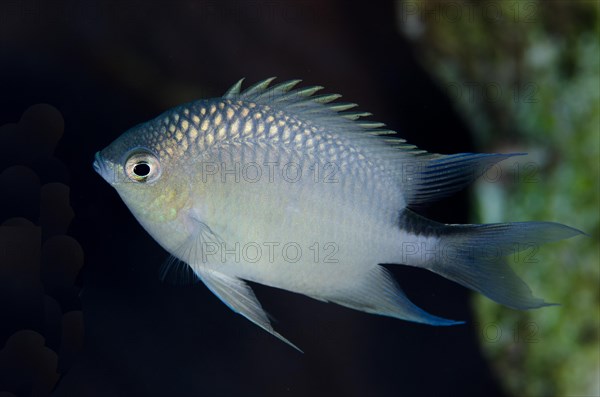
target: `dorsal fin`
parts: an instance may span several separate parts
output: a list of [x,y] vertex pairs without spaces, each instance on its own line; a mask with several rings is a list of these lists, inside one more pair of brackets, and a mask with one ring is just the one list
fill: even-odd
[[419,157],[412,159],[403,159],[404,164],[400,168],[402,172],[402,185],[407,205],[414,208],[450,195],[461,190],[489,170],[491,166],[512,156],[523,155],[523,153],[501,154],[471,153],[461,153],[450,155],[433,154],[422,151]]
[[[243,79],[238,80],[222,97],[226,99],[250,101],[271,106],[277,106],[298,114],[305,114],[320,120],[326,119],[328,125],[337,120],[344,120],[356,121],[363,117],[371,116],[371,113],[355,111],[346,112],[358,106],[354,103],[336,102],[341,96],[340,94],[327,94],[313,95],[324,88],[318,85],[294,89],[302,80],[296,79],[287,81],[271,86],[276,77],[270,77],[254,84],[244,90],[241,89]],[[360,132],[369,135],[388,135],[396,133],[392,130],[380,128],[386,124],[361,120],[351,125]],[[347,128],[349,124],[342,124]]]
[[234,85],[231,86],[223,96],[225,98],[231,98],[239,95],[241,91],[241,87],[242,83],[244,80],[244,78],[239,79]]
[[[276,77],[272,77],[265,79],[254,84],[242,92],[241,91],[235,99],[246,99],[260,93],[264,92],[272,81],[276,79]],[[227,95],[223,97],[228,98]]]
[[376,163],[384,169],[384,173],[395,180],[402,188],[407,206],[414,207],[436,200],[454,193],[462,189],[486,171],[488,167],[507,158],[519,154],[485,154],[463,153],[448,155],[430,153],[417,147],[394,135],[395,131],[384,128],[385,124],[373,121],[366,121],[361,118],[372,115],[367,112],[349,110],[358,106],[354,103],[336,102],[342,96],[338,94],[313,95],[324,87],[310,86],[298,89],[293,89],[302,81],[297,79],[284,82],[271,86],[276,77],[271,77],[254,84],[245,90],[241,90],[242,79],[232,86],[222,98],[254,102],[280,109],[310,121],[324,130],[342,136]]

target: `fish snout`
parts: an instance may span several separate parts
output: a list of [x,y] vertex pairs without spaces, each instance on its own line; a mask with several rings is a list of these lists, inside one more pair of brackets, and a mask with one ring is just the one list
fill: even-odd
[[101,157],[100,152],[96,152],[94,159],[93,166],[94,170],[99,174],[102,175],[103,165],[103,161]]
[[111,178],[112,174],[110,167],[108,167],[105,160],[101,157],[100,151],[95,154],[93,165],[94,170],[104,179],[109,183],[113,183]]

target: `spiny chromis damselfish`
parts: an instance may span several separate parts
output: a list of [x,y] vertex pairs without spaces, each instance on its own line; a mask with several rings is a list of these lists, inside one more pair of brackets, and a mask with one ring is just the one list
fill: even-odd
[[317,86],[295,89],[299,79],[271,86],[272,77],[243,90],[241,79],[221,97],[191,102],[174,108],[149,121],[131,128],[95,156],[94,169],[113,187],[145,230],[178,261],[184,262],[202,282],[230,308],[297,349],[275,330],[246,280],[291,291],[366,312],[432,325],[452,325],[462,323],[432,315],[411,303],[382,264],[398,264],[424,268],[481,293],[499,303],[515,309],[529,309],[549,305],[534,296],[529,288],[511,269],[504,259],[516,249],[564,239],[584,233],[571,227],[551,222],[527,222],[484,224],[443,224],[424,218],[412,210],[458,191],[498,162],[520,154],[431,154],[405,142],[382,124],[362,119],[370,113],[352,111],[356,104],[337,102],[338,94],[314,95],[324,87]]

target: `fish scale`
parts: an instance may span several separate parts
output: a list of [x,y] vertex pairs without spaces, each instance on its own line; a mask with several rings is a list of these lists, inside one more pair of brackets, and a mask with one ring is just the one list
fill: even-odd
[[[213,104],[206,103],[197,105],[194,113],[206,114],[211,115],[201,122],[214,129],[214,133],[209,132],[207,127],[203,129],[199,120],[191,128],[182,128],[181,123],[189,123],[187,119],[178,119],[180,127],[176,132],[172,127],[178,121],[168,117],[164,118],[163,131],[173,131],[174,138],[165,141],[165,150],[173,152],[177,148],[181,150],[186,150],[191,147],[183,137],[190,133],[197,138],[196,129],[207,132],[203,142],[196,142],[199,153],[203,153],[220,142],[226,142],[227,145],[240,144],[245,140],[249,140],[258,145],[262,143],[271,145],[276,144],[288,146],[314,161],[319,161],[320,167],[317,171],[333,173],[333,168],[325,169],[325,164],[336,164],[343,167],[350,163],[358,161],[360,152],[354,148],[347,148],[341,141],[330,134],[318,135],[315,126],[303,126],[301,122],[292,117],[284,116],[282,111],[273,112],[269,106],[256,107],[258,113],[249,114],[249,107],[245,107],[241,101],[232,104],[230,100]],[[367,173],[369,169],[356,167],[352,168],[354,179],[365,184],[368,179]],[[264,132],[268,132],[268,136],[256,128],[255,119],[259,114],[266,114],[260,119],[264,121]],[[286,160],[280,156],[274,159],[265,159],[263,163]],[[323,156],[316,156],[318,151],[327,153],[326,161],[320,161]],[[250,158],[240,158],[241,162],[254,161]],[[295,162],[302,162],[300,158],[286,159]],[[241,130],[246,130],[245,125],[251,133],[244,134]],[[247,151],[241,151],[240,156],[248,155]],[[184,114],[188,109],[176,110]],[[349,185],[348,190],[354,192],[353,188]],[[217,161],[222,162],[224,158],[219,157]],[[307,143],[314,140],[315,145]],[[306,139],[297,139],[304,136]],[[222,128],[222,133],[217,132]]]
[[273,77],[242,90],[242,79],[232,86],[223,97],[197,101],[173,108],[154,119],[133,127],[96,155],[93,168],[112,185],[146,231],[175,258],[190,266],[198,278],[229,307],[295,348],[271,326],[270,321],[245,280],[287,290],[370,313],[434,325],[453,325],[461,322],[441,318],[422,311],[407,298],[381,263],[413,266],[427,269],[483,294],[504,305],[520,310],[546,306],[502,259],[516,248],[566,239],[583,233],[568,226],[550,222],[524,222],[481,225],[445,225],[420,216],[412,210],[461,190],[493,164],[518,154],[489,154],[461,153],[450,155],[429,153],[409,144],[378,122],[361,120],[371,113],[352,110],[356,104],[337,102],[338,94],[315,95],[322,87],[316,86],[294,89],[299,79],[271,86]]

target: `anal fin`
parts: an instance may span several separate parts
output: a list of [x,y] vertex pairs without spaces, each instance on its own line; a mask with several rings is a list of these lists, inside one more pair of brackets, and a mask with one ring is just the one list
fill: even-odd
[[433,325],[444,326],[461,324],[464,322],[446,319],[432,315],[421,309],[409,300],[394,280],[391,275],[384,267],[377,265],[356,285],[346,290],[343,294],[338,292],[336,296],[325,298],[329,301],[358,310],[374,314],[382,315],[415,322]]

